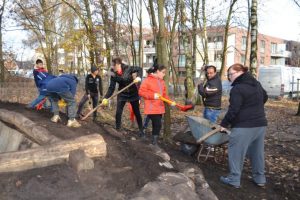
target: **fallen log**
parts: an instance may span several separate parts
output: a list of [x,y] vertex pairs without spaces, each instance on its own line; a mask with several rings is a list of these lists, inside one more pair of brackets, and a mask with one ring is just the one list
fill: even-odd
[[16,112],[11,111],[4,109],[0,109],[0,120],[1,120],[12,125],[13,125],[19,129],[21,133],[22,133],[28,138],[36,143],[40,145],[45,145],[60,141],[60,139],[49,133],[47,129],[43,127],[38,125],[21,114]]
[[59,164],[64,163],[68,158],[71,151],[78,149],[82,149],[88,157],[92,158],[97,157],[105,157],[107,152],[106,151],[106,144],[102,136],[98,134],[93,134],[91,135],[84,136],[69,140],[62,141],[52,144],[22,151],[16,152],[6,153],[0,154],[0,172],[11,172],[22,171],[35,168],[39,168]]

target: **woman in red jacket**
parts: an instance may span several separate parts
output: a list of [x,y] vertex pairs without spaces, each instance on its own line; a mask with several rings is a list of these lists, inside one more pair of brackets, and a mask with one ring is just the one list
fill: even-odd
[[165,109],[164,102],[159,99],[160,96],[164,96],[164,97],[168,98],[166,94],[166,89],[165,84],[163,79],[165,75],[166,70],[164,65],[158,65],[160,64],[152,66],[148,71],[147,70],[148,76],[142,83],[139,90],[139,96],[143,97],[144,99],[145,104],[144,109],[144,114],[148,116],[151,119],[152,123],[152,144],[157,146],[157,142],[158,138],[161,128],[161,122],[162,116],[165,112]]

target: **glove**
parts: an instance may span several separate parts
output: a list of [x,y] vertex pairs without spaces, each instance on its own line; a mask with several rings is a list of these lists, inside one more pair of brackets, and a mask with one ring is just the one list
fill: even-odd
[[154,99],[159,99],[159,97],[162,96],[158,93],[154,93]]
[[58,106],[61,108],[62,108],[67,106],[66,102],[62,99],[61,98],[58,102]]
[[104,98],[101,103],[102,105],[107,106],[109,102],[109,100],[105,98]]
[[173,102],[169,105],[173,107],[177,105],[175,104],[177,103]]
[[137,77],[134,79],[134,83],[137,83],[141,82],[141,78],[139,77]]

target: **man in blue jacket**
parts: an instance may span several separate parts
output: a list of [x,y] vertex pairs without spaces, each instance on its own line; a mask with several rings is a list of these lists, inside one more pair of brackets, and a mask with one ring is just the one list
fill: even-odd
[[60,116],[59,115],[59,108],[58,103],[59,99],[63,99],[67,104],[68,116],[69,119],[67,125],[69,127],[81,127],[80,123],[76,121],[75,116],[76,118],[76,103],[75,99],[76,89],[78,83],[78,79],[73,75],[67,74],[65,74],[60,76],[49,81],[46,87],[47,93],[48,91],[48,96],[52,99],[53,103],[52,107],[54,115],[51,119],[51,121],[56,123],[61,120]]

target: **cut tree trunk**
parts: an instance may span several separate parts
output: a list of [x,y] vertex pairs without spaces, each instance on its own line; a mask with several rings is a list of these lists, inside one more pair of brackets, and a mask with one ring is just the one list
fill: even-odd
[[19,130],[28,138],[33,141],[40,145],[45,145],[60,141],[61,140],[53,135],[51,135],[47,129],[43,127],[38,125],[21,114],[16,112],[11,111],[4,109],[0,109],[0,120],[15,126]]
[[98,134],[93,134],[91,135],[83,136],[78,138],[59,142],[53,144],[22,151],[17,152],[7,153],[0,154],[0,172],[11,172],[22,171],[30,169],[39,168],[59,164],[64,163],[68,158],[70,152],[77,149],[83,149],[87,156],[91,158],[98,157],[105,157],[107,153],[106,150],[106,144],[103,138]]

